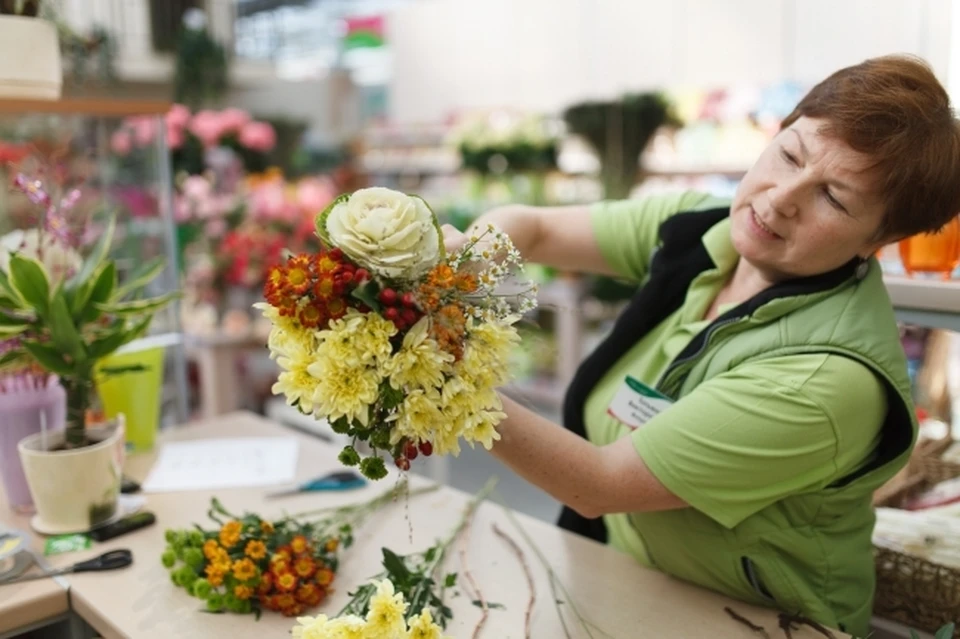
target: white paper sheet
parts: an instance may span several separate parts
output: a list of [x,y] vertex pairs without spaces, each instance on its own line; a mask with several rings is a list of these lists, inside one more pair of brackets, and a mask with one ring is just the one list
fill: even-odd
[[163,445],[158,458],[142,486],[142,490],[147,493],[235,488],[290,483],[294,480],[298,455],[298,441],[294,438],[236,438],[208,439],[168,443]]

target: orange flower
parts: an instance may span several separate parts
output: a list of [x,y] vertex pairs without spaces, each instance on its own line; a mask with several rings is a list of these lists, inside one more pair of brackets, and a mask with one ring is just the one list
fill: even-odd
[[310,556],[305,555],[298,557],[294,563],[294,571],[299,578],[308,579],[316,572],[317,566],[314,560]]
[[340,262],[332,257],[331,257],[329,253],[320,253],[315,256],[314,266],[315,270],[318,275],[333,274],[337,272],[341,266]]
[[479,285],[475,275],[470,273],[458,273],[456,280],[456,286],[459,291],[469,294],[477,291]]
[[318,605],[322,601],[325,596],[325,592],[323,589],[312,583],[308,583],[299,587],[296,592],[296,599],[301,603],[309,607]]
[[220,547],[217,541],[213,539],[209,539],[204,542],[203,548],[203,553],[205,558],[212,562],[217,555]]
[[298,584],[298,579],[291,571],[284,571],[279,573],[275,573],[275,586],[278,591],[283,592],[291,592],[295,590]]
[[268,535],[273,533],[275,529],[271,522],[265,521],[261,521],[260,527],[263,533]]
[[208,581],[212,586],[217,587],[223,584],[224,571],[220,565],[212,564],[206,566],[205,573]]
[[322,274],[317,280],[313,288],[313,293],[316,298],[327,301],[339,295],[343,287],[338,284],[332,274]]
[[308,304],[301,309],[297,319],[304,328],[318,328],[326,319],[321,308],[315,304]]
[[243,558],[243,559],[235,561],[232,566],[232,572],[237,579],[241,581],[246,581],[255,578],[258,574],[258,570],[255,564],[248,558]]
[[290,609],[297,605],[297,602],[293,594],[289,593],[281,593],[275,597],[275,602],[279,609],[283,611]]
[[291,541],[290,547],[293,552],[298,555],[308,552],[310,549],[310,545],[306,537],[302,535],[295,535]]
[[434,267],[428,275],[427,282],[432,285],[441,288],[450,288],[454,286],[455,282],[455,274],[452,268],[448,264],[442,263]]
[[305,294],[309,289],[312,283],[309,260],[304,254],[290,258],[285,272],[284,285],[287,291],[297,296]]
[[341,298],[334,298],[326,301],[326,310],[330,319],[338,319],[344,316],[348,308],[346,302]]
[[213,553],[213,555],[210,559],[211,564],[225,566],[224,571],[230,570],[231,559],[227,550],[219,546]]
[[339,545],[339,540],[336,538],[330,538],[326,543],[325,548],[326,552],[330,553],[334,552],[338,549]]
[[237,598],[242,600],[246,600],[252,597],[253,593],[253,589],[248,586],[244,585],[237,585],[234,589],[234,594]]
[[261,576],[261,578],[257,588],[258,593],[262,596],[268,593],[272,590],[274,583],[274,577],[272,573],[268,572]]
[[319,570],[316,575],[316,582],[321,586],[327,586],[332,582],[334,577],[334,573],[328,568],[324,567]]
[[230,548],[236,544],[239,540],[242,529],[242,524],[238,521],[232,520],[224,524],[220,531],[219,536],[220,543],[226,548]]
[[250,540],[245,547],[245,554],[252,559],[257,560],[264,558],[267,552],[266,546],[262,541],[256,540]]

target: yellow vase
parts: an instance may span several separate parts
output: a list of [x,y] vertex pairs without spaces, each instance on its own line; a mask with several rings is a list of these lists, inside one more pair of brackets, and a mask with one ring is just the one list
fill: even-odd
[[[143,452],[152,449],[158,429],[165,348],[159,347],[140,351],[115,355],[105,358],[98,363],[97,385],[106,418],[112,419],[121,412],[126,420],[126,440],[131,452]],[[107,375],[102,374],[103,368],[128,367],[142,365],[146,370]]]

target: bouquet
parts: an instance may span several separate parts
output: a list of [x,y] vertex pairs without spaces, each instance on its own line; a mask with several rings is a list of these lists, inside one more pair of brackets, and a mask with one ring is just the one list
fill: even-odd
[[228,512],[216,498],[212,500],[208,515],[218,525],[214,529],[205,529],[199,526],[184,530],[168,529],[165,534],[168,546],[161,556],[162,564],[169,569],[172,582],[204,602],[209,612],[260,613],[265,609],[294,617],[322,603],[331,592],[341,551],[352,544],[352,531],[376,510],[399,495],[407,487],[402,484],[368,502],[288,516],[272,521],[251,513],[238,516]]
[[[520,338],[514,324],[536,305],[536,286],[520,277],[520,255],[504,233],[490,226],[453,254],[446,254],[436,216],[421,198],[382,188],[368,188],[338,198],[315,219],[321,247],[317,253],[293,255],[269,273],[264,292],[267,302],[257,305],[272,325],[267,345],[282,370],[272,390],[305,413],[328,420],[334,431],[353,438],[339,456],[345,465],[358,465],[366,478],[379,479],[387,474],[382,452],[392,457],[397,467],[405,471],[419,454],[459,454],[461,440],[490,447],[499,436],[495,427],[505,416],[496,388],[510,380],[509,359]],[[356,442],[365,442],[373,454],[361,459]]]

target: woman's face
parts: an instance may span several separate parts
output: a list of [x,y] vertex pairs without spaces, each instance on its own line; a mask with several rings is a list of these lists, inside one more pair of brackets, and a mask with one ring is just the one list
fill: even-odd
[[732,227],[731,238],[737,252],[770,282],[827,272],[846,263],[856,256],[867,257],[884,245],[875,238],[883,217],[884,206],[872,183],[869,158],[855,151],[841,140],[818,133],[823,121],[801,117],[788,128],[778,133],[740,183],[731,208]]

